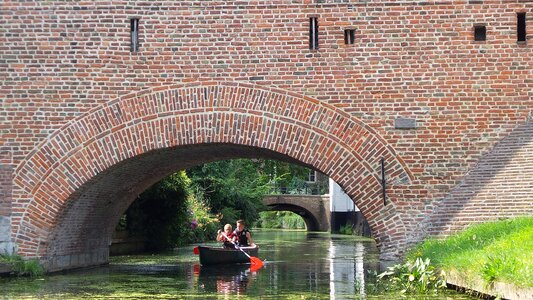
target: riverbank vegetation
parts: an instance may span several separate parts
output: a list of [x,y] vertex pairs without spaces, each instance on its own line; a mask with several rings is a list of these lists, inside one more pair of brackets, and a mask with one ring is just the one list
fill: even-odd
[[475,282],[482,280],[487,287],[496,282],[501,282],[520,287],[533,287],[533,235],[533,217],[529,216],[475,225],[457,234],[444,239],[428,239],[407,253],[403,263],[389,268],[381,274],[376,274],[376,289],[396,290],[405,293],[422,293],[435,292],[446,287],[446,273],[454,272],[466,276],[466,281]]
[[44,270],[37,260],[27,260],[23,259],[20,255],[14,254],[0,254],[0,264],[6,264],[10,266],[13,273],[17,276],[40,276],[44,274]]
[[442,240],[429,240],[421,244],[407,254],[406,259],[412,261],[417,258],[429,259],[435,267],[448,271],[456,270],[471,279],[482,279],[487,285],[497,282],[503,282],[522,287],[533,287],[533,229],[533,216],[528,216],[475,225],[458,234]]
[[306,227],[305,223],[302,217],[296,213],[285,211],[264,211],[259,213],[260,218],[256,225],[261,228],[287,229],[305,229]]
[[429,259],[422,259],[419,257],[413,260],[407,260],[403,263],[388,268],[388,270],[378,275],[376,280],[378,288],[383,288],[387,290],[396,290],[402,293],[413,293],[420,294],[437,292],[446,287],[445,274],[441,271],[438,270],[431,264]]

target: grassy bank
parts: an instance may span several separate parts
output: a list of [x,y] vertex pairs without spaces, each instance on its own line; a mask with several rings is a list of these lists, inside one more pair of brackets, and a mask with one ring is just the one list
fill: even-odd
[[508,283],[521,287],[533,287],[533,216],[530,216],[475,225],[460,233],[442,240],[428,240],[409,252],[407,256],[407,260],[413,260],[417,257],[429,258],[432,264],[445,270],[456,270],[470,278],[481,278],[488,284],[498,281]]

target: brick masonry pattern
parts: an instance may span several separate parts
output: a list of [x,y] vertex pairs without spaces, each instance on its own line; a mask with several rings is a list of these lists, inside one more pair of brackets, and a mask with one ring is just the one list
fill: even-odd
[[[157,161],[161,168],[132,181],[142,187],[171,169],[200,162],[194,154],[206,161],[214,157],[253,156],[258,146],[271,150],[266,156],[295,159],[320,169],[336,179],[362,207],[385,253],[400,254],[406,246],[428,234],[444,235],[485,219],[531,213],[531,148],[529,143],[533,69],[532,52],[528,43],[516,43],[516,12],[527,12],[527,30],[533,28],[531,1],[272,1],[150,1],[42,2],[4,1],[0,13],[0,94],[2,101],[0,137],[2,199],[0,213],[11,216],[13,237],[23,255],[45,255],[54,247],[58,254],[81,253],[88,247],[105,247],[104,231],[90,228],[106,218],[105,229],[128,204],[137,189],[111,180],[109,173],[131,179],[132,170],[142,172]],[[217,147],[227,152],[164,151],[169,147],[215,142],[240,144],[243,148]],[[379,207],[379,160],[382,155],[387,158],[388,195],[391,206]],[[129,18],[140,17],[140,53],[129,53]],[[308,50],[308,17],[319,17],[319,50]],[[487,42],[473,42],[473,24],[487,24]],[[416,119],[417,129],[394,130],[396,118]],[[356,44],[344,45],[343,28],[356,28]],[[99,198],[112,203],[108,215],[97,208]],[[178,152],[184,155],[181,164],[162,164]],[[82,240],[81,230],[93,232],[90,242]],[[513,182],[512,189],[504,193],[487,192],[496,189],[504,191]],[[498,174],[497,181],[477,180]],[[507,145],[513,140],[523,146],[516,148]],[[114,182],[107,186],[96,180]],[[120,186],[122,196],[112,189]]]
[[[14,218],[13,223],[21,251],[34,252],[35,240],[46,239],[42,235],[53,229],[62,209],[71,195],[78,193],[82,186],[103,171],[121,162],[142,154],[159,149],[202,144],[232,144],[272,150],[314,167],[327,174],[346,188],[349,193],[372,221],[378,213],[382,202],[378,200],[381,190],[375,165],[370,165],[373,155],[386,158],[391,180],[399,181],[409,176],[402,164],[372,129],[360,123],[349,115],[333,107],[329,107],[313,99],[301,98],[281,90],[265,90],[245,84],[204,82],[200,85],[157,91],[141,96],[133,94],[87,114],[64,127],[39,146],[39,150],[19,167],[15,183],[33,197],[29,202],[21,204],[25,213],[20,218]],[[29,242],[19,238],[33,235]],[[400,223],[394,223],[390,226],[403,227]],[[42,230],[41,234],[35,232],[35,228]]]

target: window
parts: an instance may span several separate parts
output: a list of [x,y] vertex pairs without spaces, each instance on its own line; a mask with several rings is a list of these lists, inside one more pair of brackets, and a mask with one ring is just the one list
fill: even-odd
[[308,182],[316,182],[316,171],[314,170],[310,170],[309,173],[308,178]]
[[486,26],[484,25],[475,25],[474,28],[474,40],[477,41],[485,41],[486,39]]
[[137,18],[134,18],[130,19],[130,26],[131,38],[130,51],[133,52],[138,52],[139,50],[139,19]]
[[312,50],[317,50],[318,48],[318,22],[317,17],[311,17],[310,19],[309,38],[309,49]]
[[345,44],[354,44],[355,36],[355,29],[345,29],[344,32],[344,38]]
[[526,13],[517,13],[517,41],[520,42],[525,42],[526,40]]

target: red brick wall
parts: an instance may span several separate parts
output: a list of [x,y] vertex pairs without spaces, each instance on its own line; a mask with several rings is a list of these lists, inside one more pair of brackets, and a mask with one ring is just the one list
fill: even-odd
[[[13,236],[24,255],[46,255],[54,244],[60,253],[82,253],[89,246],[75,229],[66,229],[67,220],[84,219],[85,229],[105,214],[96,207],[98,197],[112,203],[114,216],[129,203],[131,196],[120,201],[111,199],[120,185],[102,187],[98,180],[111,181],[108,175],[118,171],[125,180],[130,180],[133,170],[149,174],[132,181],[147,184],[165,173],[142,164],[143,157],[134,154],[155,155],[146,161],[164,161],[175,154],[165,152],[164,147],[211,141],[218,135],[201,126],[202,117],[183,117],[184,126],[176,134],[198,133],[187,140],[168,141],[152,138],[157,130],[174,123],[164,124],[165,117],[147,110],[159,99],[158,88],[173,93],[185,85],[199,87],[207,81],[212,86],[228,86],[237,81],[248,91],[268,94],[275,105],[289,105],[293,102],[306,103],[308,109],[327,109],[326,116],[337,116],[340,120],[325,119],[326,130],[287,111],[272,111],[278,124],[296,122],[294,130],[318,130],[317,137],[332,137],[342,151],[335,148],[329,153],[321,153],[318,143],[303,135],[308,150],[301,153],[293,149],[302,140],[285,138],[269,144],[267,130],[262,137],[248,118],[228,123],[226,130],[237,136],[222,141],[255,147],[254,138],[276,153],[267,154],[281,159],[289,156],[327,172],[349,190],[371,222],[384,252],[398,254],[408,243],[421,239],[427,232],[416,227],[430,221],[433,212],[451,216],[447,222],[463,225],[470,223],[469,210],[462,215],[448,212],[446,203],[469,201],[450,193],[482,156],[487,155],[498,141],[525,124],[533,106],[533,57],[530,45],[516,42],[516,12],[527,12],[528,40],[532,37],[533,11],[530,1],[277,1],[174,1],[31,2],[3,1],[0,13],[0,97],[2,101],[0,150],[10,152],[16,167],[13,194]],[[378,161],[384,153],[387,157],[390,206],[384,211],[378,205]],[[111,123],[117,114],[108,109],[127,101],[147,119],[128,119],[130,123]],[[129,21],[131,17],[140,17],[140,53],[129,53]],[[311,15],[319,18],[319,51],[308,50],[308,19]],[[505,203],[527,208],[521,211],[502,206],[510,214],[531,213],[529,196],[517,196]],[[350,135],[355,128],[373,141],[350,150]],[[487,42],[473,42],[473,24],[487,24]],[[417,120],[417,129],[399,130],[394,128],[394,120],[400,117]],[[215,157],[253,156],[255,151],[232,149]],[[343,29],[356,28],[355,45],[344,45]],[[133,148],[116,133],[134,129],[127,140],[139,141],[139,148]],[[237,100],[247,103],[263,99],[239,91]],[[184,150],[182,160],[198,162],[194,152]],[[242,116],[247,108],[234,104],[232,116]],[[71,140],[73,127],[83,134],[85,141]],[[99,230],[95,229],[93,244],[106,248],[105,240],[97,240]],[[100,122],[101,128],[78,127],[80,120],[92,124]],[[67,230],[73,237],[58,247],[61,232],[67,236]],[[180,89],[192,100],[200,90]],[[351,155],[361,161],[333,165]],[[72,159],[84,156],[82,165],[67,165]],[[353,175],[347,165],[358,165],[362,173]],[[90,152],[81,148],[90,144],[103,146]],[[290,91],[290,97],[275,98],[278,91]],[[254,109],[261,114],[267,114],[272,105]],[[524,178],[516,188],[526,188],[531,182]],[[133,191],[131,183],[124,186],[123,196]],[[93,261],[85,256],[77,256],[76,261]],[[331,128],[337,124],[354,124],[349,127]],[[368,176],[369,181],[355,181],[360,176]],[[260,123],[269,126],[267,118],[261,118]],[[76,218],[74,208],[81,213],[84,217]],[[247,138],[239,138],[243,131],[250,134]],[[472,211],[483,211],[481,204]],[[276,133],[282,134],[286,128],[282,127]],[[169,164],[176,167],[188,164]]]
[[471,224],[496,219],[506,218],[518,215],[533,214],[533,118],[527,123],[520,126],[500,142],[471,169],[465,179],[450,192],[435,208],[430,220],[429,233],[439,235],[443,235],[458,231]]
[[[173,171],[187,168],[204,162],[235,157],[263,157],[302,162],[332,176],[355,200],[374,228],[378,242],[393,246],[397,253],[405,239],[405,228],[400,217],[395,213],[395,203],[382,207],[380,182],[377,177],[380,162],[376,158],[385,158],[390,180],[407,183],[412,176],[398,157],[373,130],[335,107],[281,90],[263,88],[242,83],[206,82],[153,90],[146,93],[129,95],[82,116],[54,133],[18,168],[14,183],[21,188],[16,200],[24,209],[13,214],[13,226],[20,253],[27,255],[60,256],[92,249],[102,253],[120,216],[135,197],[157,180]],[[385,220],[382,215],[391,216]],[[59,263],[51,262],[54,267]]]

